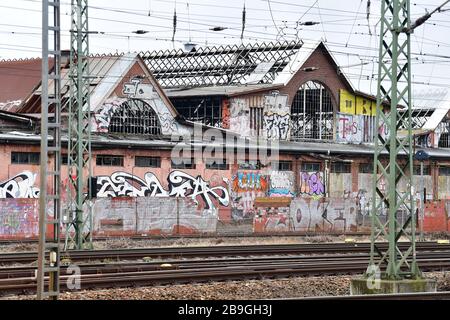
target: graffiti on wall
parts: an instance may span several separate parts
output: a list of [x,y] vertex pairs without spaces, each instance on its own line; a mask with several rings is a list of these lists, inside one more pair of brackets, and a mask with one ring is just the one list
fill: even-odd
[[362,116],[352,115],[337,113],[336,129],[337,139],[338,142],[357,143],[362,143],[364,138],[364,124]]
[[112,98],[105,101],[105,102],[94,115],[94,120],[92,124],[92,132],[106,133],[108,132],[108,128],[111,121],[112,116],[117,109],[121,107],[121,105],[127,100],[122,98]]
[[247,106],[245,100],[238,98],[234,98],[236,99],[231,99],[230,104],[230,129],[235,132],[243,136],[250,136],[250,127],[249,110],[247,110]]
[[148,84],[142,83],[143,78],[139,77],[134,77],[129,81],[131,82],[124,83],[123,87],[122,92],[125,95],[129,98],[147,99],[151,99],[157,96],[157,95],[153,90],[152,84]]
[[289,171],[272,171],[270,175],[270,186],[268,194],[270,196],[291,197],[295,196],[294,173]]
[[36,174],[28,171],[25,171],[21,173],[4,182],[0,183],[0,199],[3,198],[39,198],[39,188],[34,186],[36,179]]
[[103,198],[97,199],[94,205],[94,232],[97,234],[107,234],[112,235],[117,234],[153,234],[157,235],[166,234],[178,234],[209,233],[216,232],[217,220],[217,209],[208,209],[210,210],[199,209],[189,198],[159,197],[132,197],[128,198]]
[[[209,183],[200,176],[194,177],[181,171],[176,170],[171,172],[168,177],[168,190],[165,189],[153,173],[147,172],[142,179],[134,175],[124,172],[116,172],[109,176],[101,176],[97,177],[97,197],[118,197],[122,196],[139,197],[189,197],[198,205],[198,196],[202,199],[206,209],[214,207],[213,201],[216,200],[223,206],[229,206],[229,197],[228,190],[222,186],[211,187]],[[226,178],[223,182],[227,183]]]
[[287,140],[289,136],[290,122],[290,116],[288,115],[270,114],[266,114],[264,118],[266,129],[267,139],[274,139]]
[[264,96],[264,123],[266,135],[266,139],[275,139],[286,140],[289,138],[290,124],[290,119],[289,108],[287,105],[288,95],[278,95],[270,95]]
[[256,198],[265,196],[269,186],[268,177],[260,172],[254,171],[238,171],[236,175],[233,176],[231,182],[232,212],[232,217],[234,221],[240,221],[251,218],[255,214],[254,202]]
[[300,172],[300,194],[303,195],[320,197],[325,195],[325,187],[324,183],[323,172]]
[[339,113],[337,113],[336,130],[336,138],[338,142],[352,143],[359,144],[365,142],[372,142],[374,137],[375,117],[366,115],[354,115]]
[[250,191],[260,191],[265,192],[268,188],[268,184],[267,177],[257,172],[238,172],[232,179],[232,187],[233,191],[237,193],[241,192]]
[[225,99],[223,99],[222,102],[222,128],[225,129],[230,129],[230,113],[229,100]]
[[0,202],[0,238],[7,238],[16,236],[27,237],[34,237],[38,235],[38,200],[34,199],[13,199],[2,199]]

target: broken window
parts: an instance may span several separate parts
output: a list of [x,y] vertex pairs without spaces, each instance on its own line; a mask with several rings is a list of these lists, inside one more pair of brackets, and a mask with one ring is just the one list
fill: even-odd
[[291,136],[292,140],[316,139],[323,140],[333,140],[334,109],[331,97],[331,93],[320,83],[312,81],[308,81],[299,88],[293,100],[291,107],[291,121],[292,125],[291,132]]
[[113,113],[109,126],[109,132],[112,133],[132,134],[153,135],[161,135],[161,126],[157,115],[151,106],[147,103],[138,99],[130,99],[125,102]]
[[195,122],[214,127],[222,127],[222,97],[199,97],[179,98],[175,98],[171,99],[171,101],[179,113],[186,119]]

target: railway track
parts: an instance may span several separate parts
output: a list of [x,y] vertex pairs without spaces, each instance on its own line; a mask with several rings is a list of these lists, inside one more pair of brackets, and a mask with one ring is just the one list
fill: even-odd
[[[179,260],[166,261],[163,265],[159,262],[138,263],[134,262],[110,264],[92,264],[78,265],[81,269],[81,289],[85,289],[155,285],[189,283],[211,281],[238,280],[269,278],[283,278],[295,276],[315,276],[346,274],[358,274],[364,272],[369,262],[367,254],[349,254],[347,255],[335,255],[284,257],[283,256],[242,258],[227,258]],[[11,267],[0,269],[0,295],[33,293],[36,287],[35,272],[35,267]],[[439,252],[421,252],[417,258],[422,271],[440,271],[450,269],[450,251],[445,254]],[[61,291],[67,291],[66,282],[71,279],[71,274],[67,274],[67,267],[63,267],[61,271]]]
[[284,300],[306,300],[310,301],[319,300],[450,300],[450,291],[443,291],[439,292],[410,293],[388,294],[361,295],[357,295],[351,296],[352,295],[342,296],[329,296],[311,297],[293,298],[281,299]]
[[[165,247],[122,249],[97,250],[83,251],[75,251],[62,252],[62,260],[66,260],[71,262],[107,260],[110,261],[133,260],[145,258],[155,259],[204,257],[231,256],[283,255],[304,254],[349,253],[368,253],[370,249],[370,243],[321,243],[319,244],[288,244],[266,245],[248,245],[226,246],[211,246],[205,247],[201,246],[187,247]],[[37,261],[37,252],[15,252],[13,253],[0,253],[0,265],[6,265],[15,263],[28,264]],[[416,244],[417,251],[450,251],[450,244],[439,244],[436,242],[420,242]],[[387,247],[387,244],[380,244],[380,247]]]

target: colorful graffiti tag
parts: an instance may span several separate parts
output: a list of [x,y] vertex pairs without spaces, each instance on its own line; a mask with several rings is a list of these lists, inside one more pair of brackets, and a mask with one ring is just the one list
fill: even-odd
[[257,191],[257,192],[261,191],[264,192],[268,190],[268,182],[266,177],[259,173],[255,172],[238,172],[232,179],[232,189],[234,192]]
[[272,171],[270,177],[270,187],[268,193],[269,196],[279,196],[283,197],[290,196],[292,197],[295,196],[294,173],[287,171]]
[[253,215],[255,213],[254,202],[256,198],[265,196],[269,186],[268,177],[259,172],[241,171],[232,177],[231,183],[232,205],[232,217],[234,221],[240,221],[250,219]]

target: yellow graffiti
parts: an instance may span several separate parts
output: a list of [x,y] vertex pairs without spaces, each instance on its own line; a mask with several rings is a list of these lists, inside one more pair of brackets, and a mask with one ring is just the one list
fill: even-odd
[[364,97],[357,96],[344,89],[340,89],[340,112],[343,113],[355,115],[367,115],[376,116],[376,102]]
[[355,114],[356,110],[356,100],[355,96],[346,90],[341,88],[340,93],[340,112],[342,113],[351,114]]

